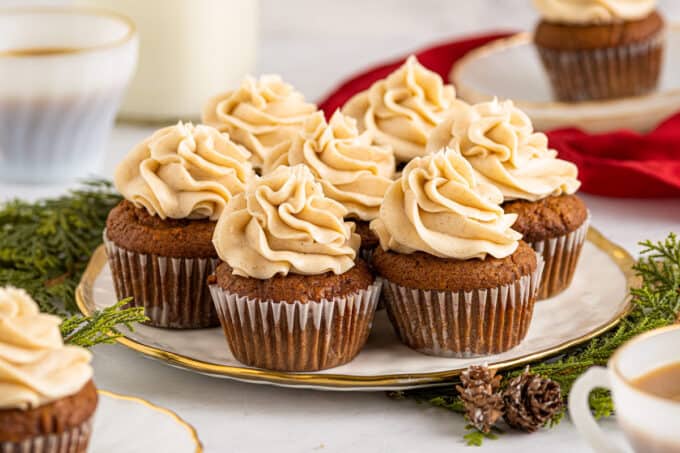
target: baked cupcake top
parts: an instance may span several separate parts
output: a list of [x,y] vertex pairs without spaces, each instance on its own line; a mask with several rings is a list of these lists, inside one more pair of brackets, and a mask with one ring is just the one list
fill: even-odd
[[64,345],[59,326],[62,320],[57,316],[41,313],[37,305],[25,291],[9,287],[0,288],[0,409],[15,409],[28,410],[76,394],[93,376],[90,352],[80,347]]
[[534,0],[534,4],[543,18],[551,22],[571,24],[600,24],[636,20],[646,17],[656,9],[656,0]]
[[323,112],[318,112],[310,117],[296,140],[287,147],[281,147],[274,151],[266,161],[264,169],[265,174],[282,165],[291,165],[304,164],[308,166],[317,180],[321,183],[325,196],[341,203],[348,210],[348,216],[367,221],[376,218],[386,190],[392,181],[395,170],[395,160],[391,149],[371,144],[371,139],[367,133],[359,134],[355,119],[336,111],[329,122],[326,122]]
[[243,191],[253,172],[248,160],[250,153],[244,148],[232,142],[228,136],[209,126],[180,122],[176,125],[160,129],[133,149],[118,166],[114,175],[114,182],[118,191],[138,208],[145,208],[149,213],[162,219],[204,219],[217,220],[229,200],[235,195]]
[[495,98],[494,101],[470,106],[461,106],[432,132],[427,149],[432,152],[445,146],[458,147],[462,154],[470,163],[481,181],[494,185],[500,189],[506,201],[518,199],[534,201],[553,195],[572,194],[577,191],[580,186],[577,167],[572,163],[557,158],[557,151],[548,148],[548,141],[545,134],[534,132],[530,118],[510,101],[498,102]]
[[371,228],[379,238],[382,249],[407,254],[419,251],[441,258],[465,259],[484,258],[488,255],[498,258],[508,257],[517,249],[521,235],[510,228],[516,219],[516,215],[505,215],[500,205],[503,199],[502,194],[494,186],[477,182],[470,164],[455,149],[444,149],[439,152],[412,160],[404,169],[401,177],[389,187],[378,218],[371,222]]
[[232,268],[235,275],[260,279],[291,273],[305,275],[318,275],[328,272],[341,274],[352,268],[360,242],[359,236],[354,233],[354,224],[343,220],[348,212],[341,204],[324,196],[322,187],[315,179],[309,168],[304,165],[297,165],[293,167],[282,166],[267,175],[253,179],[246,191],[232,199],[217,224],[214,235],[213,242],[220,258]]
[[239,88],[215,96],[206,103],[203,110],[203,122],[229,134],[232,139],[247,148],[252,154],[253,167],[260,168],[273,147],[292,139],[309,115],[318,110],[314,104],[306,102],[303,95],[281,79],[279,75],[263,75],[258,79],[246,76]]
[[456,103],[454,86],[444,83],[439,75],[427,69],[419,63],[415,56],[410,56],[402,66],[386,78],[375,82],[369,89],[354,96],[343,108],[343,113],[357,119],[360,132],[368,131],[376,144],[391,146],[398,161],[407,162],[415,157],[424,155],[426,142],[431,131],[444,117],[446,112]]

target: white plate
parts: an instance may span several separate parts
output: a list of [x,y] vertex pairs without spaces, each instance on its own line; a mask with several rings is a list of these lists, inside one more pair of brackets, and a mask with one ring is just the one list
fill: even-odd
[[[297,387],[340,390],[361,390],[400,389],[439,384],[457,375],[471,364],[486,362],[498,368],[515,366],[556,353],[587,340],[616,324],[629,309],[628,290],[631,283],[630,267],[634,260],[623,250],[611,243],[591,228],[571,287],[555,298],[538,303],[527,338],[517,347],[502,354],[474,359],[441,358],[422,355],[404,346],[397,340],[384,310],[378,312],[367,344],[355,360],[340,367],[313,373],[290,373],[269,371],[248,367],[235,360],[228,347],[221,329],[185,330],[171,330],[140,326],[119,341],[124,345],[169,364],[209,375],[251,382]],[[101,247],[95,253],[79,287],[76,296],[81,311],[89,315],[93,310],[108,307],[116,302],[111,273],[106,260],[105,250]]]
[[92,436],[89,449],[90,452],[114,452],[137,453],[159,452],[168,453],[199,453],[203,451],[201,443],[194,428],[173,412],[138,398],[116,394],[108,391],[99,390],[100,399],[95,418]]
[[651,130],[665,119],[680,110],[680,57],[680,25],[669,29],[661,80],[658,92],[644,96],[595,102],[567,103],[556,102],[552,95],[549,81],[529,33],[524,33],[493,42],[474,50],[457,62],[452,69],[450,79],[457,89],[458,96],[468,102],[475,103],[490,100],[495,96],[504,99],[511,99],[530,116],[538,130],[547,130],[565,127],[578,127],[590,132],[601,132],[620,129],[630,129],[643,132]]

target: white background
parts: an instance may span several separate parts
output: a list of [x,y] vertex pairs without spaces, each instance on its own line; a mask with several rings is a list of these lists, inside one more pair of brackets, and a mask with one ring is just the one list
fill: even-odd
[[[412,452],[416,451],[439,452],[468,451],[461,441],[465,424],[458,415],[409,401],[397,402],[389,400],[381,393],[335,393],[284,389],[218,380],[167,367],[118,346],[102,346],[95,349],[96,381],[101,388],[142,397],[175,410],[197,428],[208,452]],[[261,5],[261,41],[258,67],[261,72],[279,72],[312,100],[318,99],[336,83],[360,69],[440,40],[490,30],[520,30],[530,28],[536,19],[528,0],[262,0]],[[620,200],[585,196],[593,215],[593,224],[614,241],[636,254],[636,242],[644,238],[661,239],[670,231],[680,231],[680,200]],[[483,451],[563,452],[588,451],[567,420],[559,428],[530,435],[508,433],[499,440],[486,442]],[[114,165],[131,146],[150,133],[151,129],[121,125],[114,131],[101,174],[110,175]],[[12,186],[0,183],[0,201],[17,196],[32,198],[62,193],[66,186],[46,187]],[[661,0],[660,5],[669,18],[680,18],[680,0]],[[0,4],[29,2],[0,0]],[[604,425],[613,428],[611,420]]]

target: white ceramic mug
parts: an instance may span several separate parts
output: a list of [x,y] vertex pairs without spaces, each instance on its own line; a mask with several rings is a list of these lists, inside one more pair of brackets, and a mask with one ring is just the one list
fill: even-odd
[[98,168],[121,98],[134,70],[137,57],[137,34],[133,21],[116,13],[91,8],[45,7],[0,8],[0,181],[35,183],[60,181],[86,177]]
[[569,409],[572,420],[580,434],[597,453],[618,453],[624,451],[610,441],[597,424],[590,411],[588,400],[590,392],[596,388],[611,389],[616,410],[617,421],[635,451],[641,453],[663,453],[680,452],[680,402],[662,398],[639,389],[632,385],[634,380],[661,367],[680,362],[680,326],[672,326],[647,333],[635,338],[620,348],[609,361],[607,368],[597,367],[591,369],[578,379],[571,391],[569,399]]

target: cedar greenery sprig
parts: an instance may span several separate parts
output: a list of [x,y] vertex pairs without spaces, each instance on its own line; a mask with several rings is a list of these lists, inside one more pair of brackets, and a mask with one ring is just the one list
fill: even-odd
[[[651,330],[673,324],[676,320],[680,311],[680,239],[672,232],[665,240],[658,242],[647,241],[641,242],[641,258],[633,268],[641,281],[640,287],[631,289],[633,308],[617,327],[584,344],[555,357],[545,359],[532,365],[531,372],[558,382],[566,399],[576,379],[592,366],[604,366],[615,351],[627,341],[638,335]],[[458,413],[464,413],[463,405],[453,385],[441,388],[412,390],[404,392],[393,392],[390,396],[396,399],[410,398]],[[614,408],[609,392],[602,390],[597,390],[590,395],[590,406],[596,417],[607,417],[613,414]],[[481,445],[482,440],[491,438],[473,430],[464,436],[469,445]],[[523,372],[523,367],[504,372],[503,386],[507,386],[509,381]],[[559,413],[548,423],[549,427],[556,425],[564,415],[564,411]]]
[[89,347],[101,342],[108,343],[120,335],[119,327],[130,327],[135,323],[147,319],[139,309],[123,309],[124,302],[88,317],[73,314],[77,312],[74,294],[83,272],[92,253],[99,246],[108,212],[121,200],[112,188],[110,183],[98,180],[84,182],[82,188],[72,191],[65,196],[31,203],[16,200],[0,205],[0,286],[12,286],[25,289],[40,305],[41,310],[68,318],[61,327],[68,343]]

